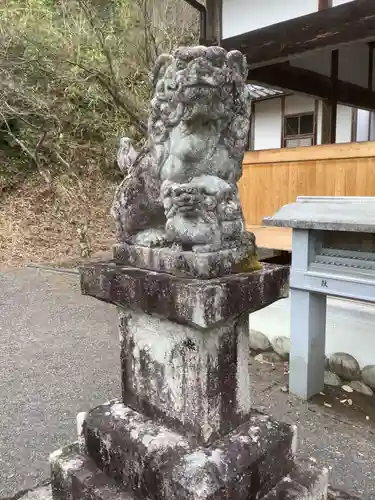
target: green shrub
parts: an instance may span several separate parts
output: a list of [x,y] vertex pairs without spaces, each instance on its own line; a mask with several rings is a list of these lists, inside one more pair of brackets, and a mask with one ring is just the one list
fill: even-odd
[[31,173],[37,171],[49,184],[55,175],[71,171],[84,175],[87,166],[94,162],[102,172],[113,176],[116,150],[120,136],[127,135],[140,142],[146,130],[147,108],[150,92],[149,71],[157,55],[178,45],[195,42],[197,21],[195,13],[181,0],[3,0],[0,5],[0,194],[8,190]]

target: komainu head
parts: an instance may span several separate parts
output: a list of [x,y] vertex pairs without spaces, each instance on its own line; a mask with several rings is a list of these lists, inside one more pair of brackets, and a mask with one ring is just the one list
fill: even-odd
[[165,140],[164,132],[182,122],[193,126],[195,121],[208,121],[221,120],[224,128],[241,116],[248,120],[249,110],[249,94],[245,85],[247,74],[246,58],[238,51],[227,52],[221,47],[207,47],[199,46],[179,48],[174,51],[172,55],[163,55],[158,58],[153,74],[154,94],[151,104],[151,112],[149,126],[149,135],[156,143]]

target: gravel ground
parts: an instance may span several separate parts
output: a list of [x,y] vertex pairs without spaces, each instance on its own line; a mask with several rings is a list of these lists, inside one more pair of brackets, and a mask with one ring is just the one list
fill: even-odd
[[[57,448],[75,439],[75,415],[120,394],[119,359],[116,312],[114,307],[80,295],[77,276],[33,269],[22,269],[0,274],[0,420],[0,497],[13,496],[17,491],[29,488],[49,476],[48,454]],[[365,424],[317,404],[304,403],[281,391],[287,380],[282,366],[274,368],[254,361],[252,365],[252,394],[254,405],[278,418],[299,425],[299,448],[302,456],[312,456],[331,470],[331,483],[366,500],[375,499],[375,434],[373,424]]]
[[315,403],[304,402],[295,397],[283,392],[287,381],[287,377],[282,366],[274,367],[252,361],[252,394],[255,407],[279,419],[298,426],[298,450],[301,457],[314,457],[320,465],[329,467],[331,485],[352,495],[358,496],[363,500],[373,500],[375,496],[375,429],[374,422],[363,423],[361,414],[356,419],[354,411],[350,418],[345,412],[339,412]]

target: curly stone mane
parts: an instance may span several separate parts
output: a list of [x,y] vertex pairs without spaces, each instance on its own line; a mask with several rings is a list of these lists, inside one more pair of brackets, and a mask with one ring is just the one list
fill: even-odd
[[[184,241],[189,248],[198,243],[215,241],[215,248],[225,240],[231,241],[243,233],[243,220],[237,189],[237,182],[241,176],[243,156],[248,135],[250,110],[250,96],[246,86],[247,66],[245,57],[238,51],[226,52],[222,47],[181,47],[169,55],[163,55],[158,58],[152,75],[154,91],[150,106],[147,143],[137,156],[128,139],[124,138],[119,153],[120,163],[126,176],[117,190],[112,210],[117,226],[119,240],[143,246],[155,246]],[[185,213],[195,214],[193,218],[185,217]],[[175,237],[176,230],[182,234]]]
[[[212,100],[212,107],[209,111],[213,111],[215,106],[220,109],[217,118],[220,122],[219,132],[221,144],[225,146],[232,158],[237,159],[241,163],[248,136],[250,105],[250,94],[245,84],[247,75],[247,67],[246,58],[238,51],[227,52],[220,47],[203,47],[199,46],[182,48],[175,50],[172,55],[162,55],[157,59],[153,73],[154,94],[150,106],[150,112],[148,124],[148,149],[152,150],[158,165],[162,163],[168,153],[169,138],[171,131],[183,121],[189,119],[189,111],[197,98],[209,100],[210,94],[214,94]],[[206,75],[198,75],[195,66],[198,61],[203,61],[202,65],[206,71]],[[210,79],[208,86],[199,87],[199,77]]]

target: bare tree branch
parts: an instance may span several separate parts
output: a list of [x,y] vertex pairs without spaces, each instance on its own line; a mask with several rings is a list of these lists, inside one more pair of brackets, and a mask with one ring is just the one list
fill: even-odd
[[40,175],[45,181],[50,186],[52,179],[50,172],[47,170],[42,168],[38,158],[38,151],[40,147],[45,139],[47,132],[43,133],[39,140],[34,153],[18,138],[16,136],[12,131],[6,118],[4,114],[0,110],[0,114],[7,129],[7,132],[9,135],[22,150],[26,154],[29,156],[36,166]]
[[117,105],[125,110],[128,114],[131,119],[139,126],[140,129],[144,134],[147,130],[147,124],[145,113],[142,113],[133,103],[130,99],[123,95],[120,95],[116,87],[112,85],[107,75],[98,70],[94,70],[74,61],[67,60],[66,62],[71,65],[77,66],[88,74],[96,78],[100,83],[107,91]]

